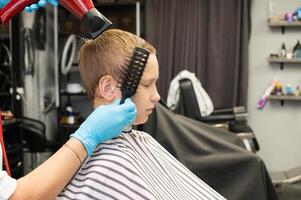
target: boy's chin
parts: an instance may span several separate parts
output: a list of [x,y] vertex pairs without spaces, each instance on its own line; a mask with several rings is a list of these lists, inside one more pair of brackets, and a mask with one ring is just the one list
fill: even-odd
[[143,117],[145,118],[136,119],[133,124],[134,125],[141,125],[147,122],[148,118],[149,117]]

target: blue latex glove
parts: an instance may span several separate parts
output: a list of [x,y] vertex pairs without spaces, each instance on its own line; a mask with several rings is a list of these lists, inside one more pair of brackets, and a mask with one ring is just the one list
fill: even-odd
[[113,138],[119,135],[122,131],[125,126],[132,124],[136,117],[137,112],[135,104],[128,98],[123,104],[119,105],[120,99],[116,100],[113,104],[108,105],[104,105],[97,107],[81,125],[77,131],[70,136],[78,139],[82,142],[86,149],[89,156],[91,155],[98,144],[105,141]]
[[2,8],[11,0],[0,0],[0,8]]
[[45,7],[47,3],[49,3],[54,6],[58,6],[59,5],[59,1],[58,3],[59,0],[39,0],[38,3],[33,4],[29,6],[26,6],[24,10],[27,12],[29,12],[29,13],[37,10],[41,7]]

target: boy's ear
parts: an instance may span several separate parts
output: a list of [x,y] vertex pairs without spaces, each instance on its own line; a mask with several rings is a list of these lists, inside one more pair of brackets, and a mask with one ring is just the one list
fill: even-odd
[[114,100],[116,97],[116,92],[115,92],[117,82],[116,84],[116,82],[111,76],[107,75],[105,76],[104,76],[99,80],[98,87],[98,91],[100,95],[100,97],[102,97],[106,100],[110,102]]

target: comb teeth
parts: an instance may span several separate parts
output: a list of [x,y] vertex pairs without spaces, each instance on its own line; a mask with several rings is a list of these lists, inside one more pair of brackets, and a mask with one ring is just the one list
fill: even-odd
[[129,64],[126,69],[122,72],[122,86],[121,84],[122,98],[120,104],[124,102],[126,98],[132,97],[135,93],[139,84],[141,78],[147,62],[149,56],[149,52],[145,49],[136,47],[134,50],[133,55]]

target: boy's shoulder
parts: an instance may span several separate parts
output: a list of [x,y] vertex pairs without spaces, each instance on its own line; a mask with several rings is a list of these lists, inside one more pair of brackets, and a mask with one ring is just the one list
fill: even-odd
[[122,133],[117,137],[113,139],[100,144],[95,150],[91,156],[89,157],[80,171],[79,174],[86,174],[87,172],[103,170],[106,171],[107,167],[114,168],[123,168],[131,171],[136,168],[137,160],[140,160],[142,155],[142,149],[146,148],[151,149],[155,148],[158,144],[155,139],[151,137],[148,133],[142,131],[134,130],[130,130],[132,131]]
[[144,143],[146,140],[150,141],[156,141],[151,135],[146,132],[145,132],[132,129],[129,131],[124,131],[118,136],[110,140],[108,140],[98,145],[93,154],[92,157],[100,153],[100,152],[109,150],[114,151],[119,151],[123,152],[124,149],[133,149],[137,141]]

